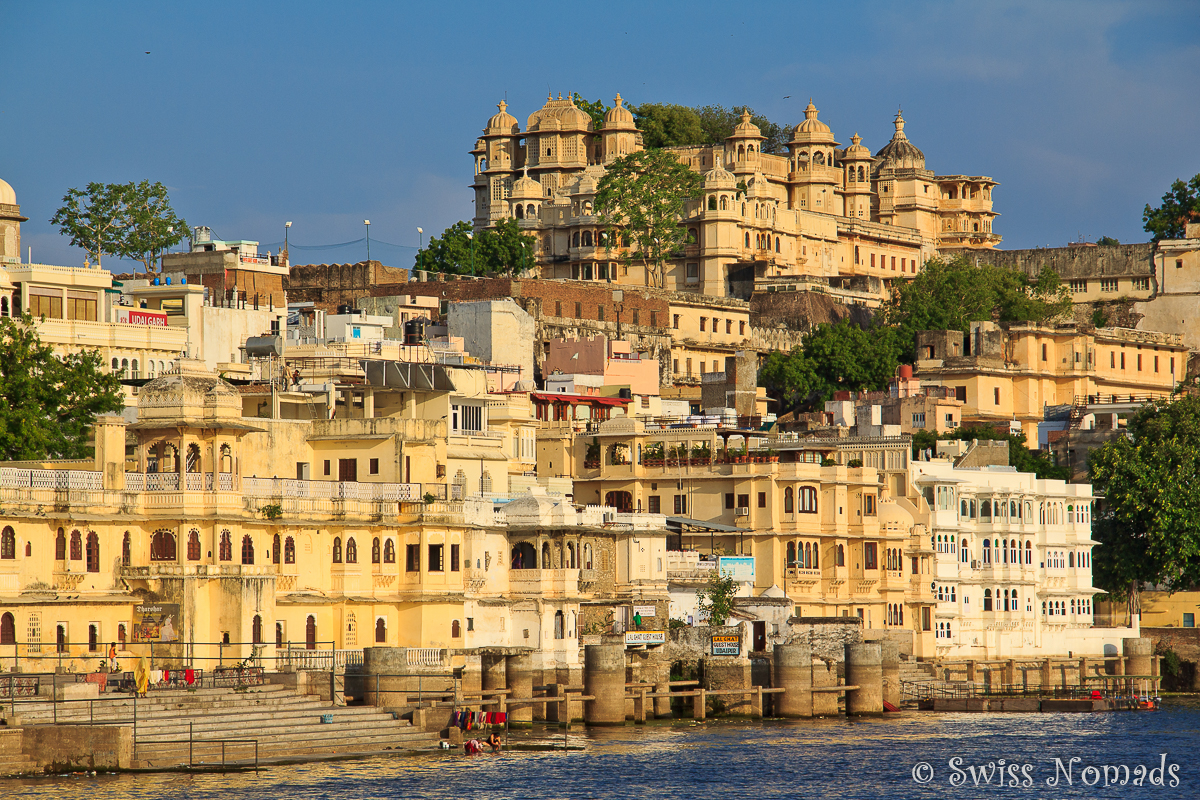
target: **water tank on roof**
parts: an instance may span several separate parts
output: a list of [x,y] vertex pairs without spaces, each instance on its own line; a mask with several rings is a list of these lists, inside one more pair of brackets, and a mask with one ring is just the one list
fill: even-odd
[[913,369],[911,365],[901,365],[899,368],[899,377],[902,379],[911,379],[913,376]]
[[340,304],[337,308],[337,315],[347,315],[351,313],[351,306],[347,304]]
[[426,320],[422,319],[406,320],[403,325],[404,337],[403,341],[405,345],[419,345],[424,341],[425,335],[424,329]]
[[261,336],[257,337],[248,337],[245,344],[246,356],[263,358],[271,356],[281,357],[283,353],[282,339],[278,336]]
[[632,399],[631,388],[619,388],[619,398],[628,400]]

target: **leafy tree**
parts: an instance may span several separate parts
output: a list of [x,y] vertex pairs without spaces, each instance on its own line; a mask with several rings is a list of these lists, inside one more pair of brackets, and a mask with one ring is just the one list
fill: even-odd
[[666,259],[684,243],[686,231],[679,225],[686,203],[699,195],[703,180],[701,175],[678,161],[671,153],[661,150],[647,150],[623,156],[613,161],[598,186],[594,205],[602,223],[607,229],[607,246],[611,251],[620,233],[623,242],[628,239],[627,263],[640,258],[652,286],[661,288]]
[[713,626],[724,626],[732,614],[733,608],[733,600],[737,592],[738,587],[732,576],[723,574],[720,569],[714,569],[710,575],[706,586],[697,592],[697,602],[700,613],[708,617],[708,625]]
[[1046,322],[1069,310],[1072,305],[1070,295],[1056,273],[1046,267],[1042,269],[1037,279],[1032,281],[1022,272],[985,264],[975,265],[961,255],[949,260],[931,259],[915,278],[900,283],[894,288],[892,297],[880,310],[881,323],[896,329],[896,342],[901,360],[911,363],[915,356],[915,337],[917,332],[927,330],[968,330],[971,321],[994,320],[1001,322]]
[[147,273],[160,271],[160,257],[166,251],[190,237],[191,230],[187,222],[178,216],[170,205],[167,189],[161,182],[150,183],[144,180],[139,183],[131,183],[124,186],[124,229],[119,251],[121,256],[142,262]]
[[573,101],[577,107],[589,114],[593,123],[593,128],[596,132],[603,128],[604,116],[611,109],[602,100],[592,101],[585,100],[579,93],[574,93],[573,97]]
[[1090,455],[1089,468],[1095,493],[1105,500],[1094,520],[1093,537],[1102,544],[1095,550],[1094,572],[1096,585],[1117,599],[1129,600],[1132,613],[1138,612],[1138,594],[1142,584],[1160,584],[1170,591],[1189,589],[1200,583],[1200,494],[1195,490],[1200,476],[1200,396],[1183,396],[1172,402],[1163,401],[1144,407],[1130,419],[1126,436],[1116,438]]
[[523,233],[515,220],[502,220],[493,228],[485,229],[472,237],[472,224],[465,221],[459,221],[445,230],[440,238],[435,236],[430,238],[426,247],[417,253],[414,269],[451,274],[482,274],[494,272],[513,273],[533,265],[533,254],[536,241],[532,235]]
[[1099,246],[1116,246],[1120,244],[1119,240],[1115,238],[1106,236],[1101,236],[1096,243]]
[[160,182],[143,181],[139,183],[117,184],[89,183],[83,191],[72,187],[63,198],[63,204],[50,220],[64,236],[70,236],[71,244],[82,248],[100,266],[104,253],[142,261],[147,272],[156,271],[161,254],[190,236],[190,226],[171,208],[166,187]]
[[50,223],[57,226],[61,234],[70,238],[70,244],[84,250],[90,260],[101,266],[103,255],[119,255],[123,236],[125,190],[123,185],[91,182],[82,190],[75,188],[69,189],[63,198],[63,204],[50,219]]
[[751,113],[751,122],[758,127],[765,138],[761,145],[761,152],[775,154],[786,152],[786,147],[791,135],[791,127],[779,125],[756,113],[748,106],[735,106],[731,110],[717,104],[694,108],[705,134],[705,140],[702,144],[721,145],[726,138],[733,134],[736,125],[740,123],[743,111]]
[[834,324],[822,323],[807,336],[802,345],[788,353],[776,351],[769,354],[760,372],[760,381],[788,409],[818,409],[838,391],[882,390],[886,388],[898,365],[898,353],[892,332],[885,329],[865,330],[846,319]]
[[88,438],[96,414],[120,412],[124,407],[119,381],[116,376],[105,371],[98,351],[88,350],[59,358],[38,336],[32,319],[27,315],[20,319],[0,318],[0,395],[6,400],[0,407],[0,460],[31,460],[51,458],[85,458],[91,453]]
[[707,136],[699,117],[693,109],[680,105],[647,103],[632,108],[638,129],[642,131],[644,146],[649,149],[677,146],[708,144]]
[[1160,206],[1153,208],[1147,203],[1143,213],[1144,230],[1152,234],[1152,241],[1156,242],[1163,239],[1180,239],[1185,237],[1185,226],[1187,222],[1200,220],[1200,173],[1186,183],[1181,180],[1174,181],[1169,191],[1163,195]]

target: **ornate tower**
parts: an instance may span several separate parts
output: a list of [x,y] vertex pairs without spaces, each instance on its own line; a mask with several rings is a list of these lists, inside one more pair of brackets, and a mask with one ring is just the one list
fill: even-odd
[[20,223],[28,220],[20,215],[20,208],[17,202],[15,192],[8,183],[0,178],[0,264],[9,263],[20,263]]
[[836,149],[838,145],[828,125],[818,119],[818,112],[811,99],[805,110],[805,120],[795,127],[789,145],[789,204],[792,208],[823,213],[838,214],[842,212],[837,190],[841,183],[842,176],[836,164]]

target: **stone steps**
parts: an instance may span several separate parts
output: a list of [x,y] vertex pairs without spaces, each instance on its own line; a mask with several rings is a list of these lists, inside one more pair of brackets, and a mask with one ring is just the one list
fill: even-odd
[[22,753],[22,741],[20,731],[0,731],[0,776],[10,776],[38,771],[34,762]]

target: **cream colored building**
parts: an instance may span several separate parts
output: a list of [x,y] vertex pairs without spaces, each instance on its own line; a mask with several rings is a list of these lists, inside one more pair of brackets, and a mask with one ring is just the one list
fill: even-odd
[[1033,474],[1017,472],[1009,467],[957,468],[947,459],[912,462],[911,481],[920,494],[915,515],[927,531],[929,547],[934,551],[934,569],[930,581],[937,600],[935,612],[935,652],[938,659],[986,659],[1103,654],[1109,646],[1120,652],[1121,639],[1138,637],[1138,628],[1093,628],[1093,597],[1099,590],[1092,586],[1092,552],[1097,543],[1091,537],[1093,496],[1089,485],[1037,479]]
[[594,208],[596,192],[607,162],[642,148],[641,133],[618,95],[600,131],[570,99],[551,98],[521,126],[501,102],[471,152],[475,163],[475,228],[480,229],[511,218],[539,239],[537,261],[541,276],[653,286],[713,296],[748,296],[756,282],[816,281],[838,289],[865,288],[876,303],[893,280],[913,275],[927,259],[941,252],[992,248],[1001,238],[993,232],[992,193],[997,182],[985,176],[936,175],[926,167],[924,154],[908,139],[902,114],[896,113],[894,137],[873,156],[857,134],[843,149],[810,101],[783,154],[761,153],[762,134],[746,114],[721,146],[670,148],[680,161],[704,175],[703,195],[689,207],[681,223],[687,230],[682,253],[672,259],[660,281],[636,263],[625,264],[621,244],[607,241]]

